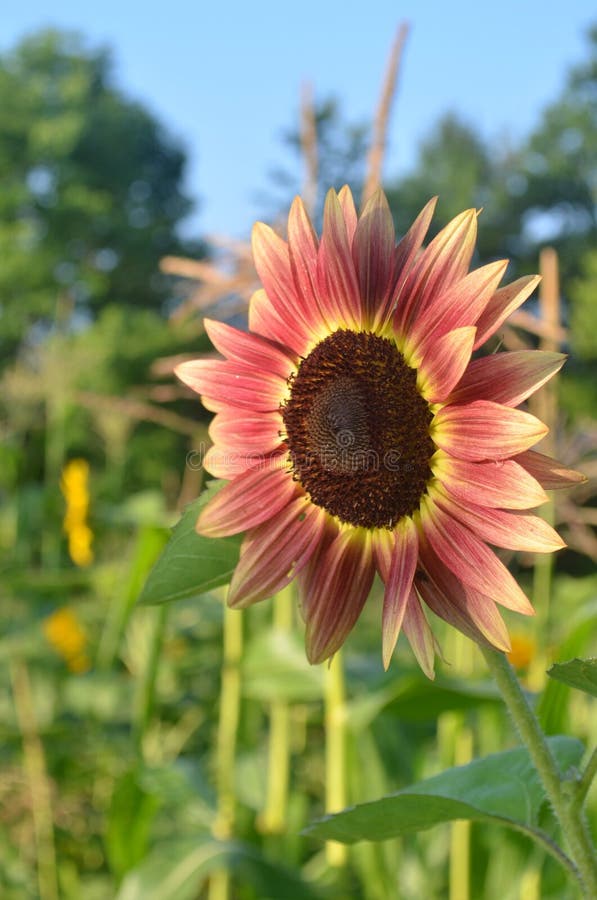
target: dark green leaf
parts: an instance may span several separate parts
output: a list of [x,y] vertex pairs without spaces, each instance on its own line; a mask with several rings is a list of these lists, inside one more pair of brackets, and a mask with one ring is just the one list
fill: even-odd
[[163,603],[199,595],[229,582],[238,560],[240,541],[240,536],[218,539],[205,538],[196,533],[195,526],[200,511],[213,496],[225,483],[221,481],[211,486],[194,502],[187,507],[180,522],[175,526],[172,536],[151,572],[139,598],[140,603],[149,605]]
[[[554,582],[554,596],[561,609],[566,609],[568,601],[572,600],[576,613],[566,617],[566,623],[560,629],[565,636],[560,645],[560,654],[563,659],[586,656],[590,651],[594,638],[597,615],[597,577],[574,578],[561,576]],[[541,726],[546,734],[556,734],[567,733],[570,729],[568,709],[569,705],[570,691],[569,686],[552,678],[547,683],[537,706],[537,712]]]
[[349,701],[347,720],[352,731],[356,732],[368,727],[373,719],[385,708],[390,709],[402,722],[433,722],[445,710],[462,710],[471,709],[487,703],[497,704],[501,702],[499,694],[492,683],[439,678],[435,682],[431,682],[419,673],[412,674],[404,672],[392,682],[376,690],[373,686],[355,696]]
[[549,669],[547,674],[552,678],[597,697],[597,658],[579,659],[577,658],[564,663],[556,663]]
[[142,860],[146,851],[150,828],[159,804],[158,798],[144,790],[140,785],[136,771],[130,771],[121,777],[115,786],[107,819],[105,843],[110,867],[116,876],[120,878]]
[[[353,807],[315,822],[306,830],[309,835],[323,839],[332,839],[347,843],[363,840],[385,840],[407,833],[426,829],[440,823],[460,819],[493,821],[532,833],[545,797],[542,786],[525,749],[515,749],[476,760],[465,766],[453,768],[380,799]],[[562,772],[578,763],[583,753],[582,743],[570,737],[559,736],[549,739],[550,748]]]

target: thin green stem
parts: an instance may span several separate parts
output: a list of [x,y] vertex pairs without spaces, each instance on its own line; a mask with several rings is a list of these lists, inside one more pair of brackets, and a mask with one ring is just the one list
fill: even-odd
[[[533,574],[532,598],[537,611],[537,615],[540,619],[540,624],[544,624],[549,620],[551,590],[554,560],[553,554],[543,553],[535,555]],[[540,511],[542,517],[549,524],[553,526],[555,522],[555,505],[552,497]]]
[[570,858],[552,839],[549,835],[539,828],[522,827],[518,829],[520,833],[528,837],[532,837],[536,844],[543,848],[544,851],[548,853],[576,880],[578,880],[578,871],[576,865]]
[[[325,751],[326,790],[326,812],[336,812],[346,806],[346,729],[345,684],[342,654],[339,650],[330,662],[325,672],[324,687],[325,727],[326,740]],[[340,866],[346,864],[346,845],[333,841],[328,841],[326,845],[326,854],[329,865]]]
[[[233,835],[236,815],[235,766],[237,734],[240,715],[241,693],[240,665],[243,645],[243,616],[240,611],[231,609],[225,604],[224,609],[222,674],[221,683],[219,717],[216,752],[217,814],[213,828],[214,837],[225,841]],[[208,900],[228,900],[230,893],[230,880],[228,870],[223,868],[215,871],[210,878]]]
[[584,895],[591,900],[597,896],[597,859],[587,831],[580,817],[580,810],[576,803],[571,803],[564,790],[561,775],[536,717],[505,655],[485,647],[480,647],[522,740],[528,750],[569,846],[571,856],[576,868],[577,879]]
[[154,710],[157,678],[159,663],[166,625],[168,608],[166,604],[162,604],[152,611],[154,617],[151,628],[147,657],[138,688],[137,703],[135,722],[135,736],[138,749],[142,752],[142,743]]
[[[469,900],[471,895],[470,884],[471,825],[467,819],[451,823],[450,830],[449,872],[449,900]],[[438,728],[438,737],[444,758],[442,762],[446,767],[452,765],[464,765],[470,762],[473,754],[473,733],[466,723],[464,715],[457,711],[446,711],[441,718],[441,728]],[[465,679],[471,675],[474,663],[473,645],[463,634],[455,629],[450,629],[449,635],[450,645],[448,652],[449,656],[458,662],[458,673]]]
[[[533,572],[532,599],[536,612],[532,625],[535,636],[549,634],[552,588],[554,565],[554,556],[550,553],[536,553],[535,558]],[[545,687],[546,673],[549,663],[544,642],[537,640],[537,649],[531,660],[528,673],[528,683],[533,690],[540,691]],[[550,526],[555,526],[555,504],[552,496],[539,513]]]
[[597,746],[593,752],[581,775],[577,785],[576,795],[576,799],[581,807],[584,803],[593,781],[597,775]]
[[[274,699],[270,705],[268,768],[267,776],[266,800],[261,820],[261,825],[264,831],[270,833],[280,833],[285,830],[287,818],[288,793],[290,766],[290,705],[285,699]],[[273,619],[274,631],[283,636],[288,636],[292,628],[294,590],[289,586],[275,597],[273,603]]]
[[54,836],[54,825],[51,796],[51,790],[47,771],[44,748],[39,732],[28,669],[23,661],[13,661],[10,665],[10,675],[15,709],[23,746],[24,768],[31,796],[31,805],[38,880],[38,893],[40,900],[58,900],[59,895],[58,872]]

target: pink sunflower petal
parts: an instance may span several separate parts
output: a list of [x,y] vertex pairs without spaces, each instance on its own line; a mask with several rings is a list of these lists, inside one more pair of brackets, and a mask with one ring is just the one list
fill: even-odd
[[560,370],[566,358],[566,354],[551,352],[522,350],[524,351],[501,352],[473,360],[449,399],[450,403],[468,403],[474,400],[487,400],[514,407],[518,405],[537,390],[556,373]]
[[216,478],[231,480],[249,469],[254,467],[265,458],[263,453],[240,452],[236,450],[230,450],[217,446],[213,446],[206,452],[203,462],[204,469]]
[[318,575],[311,587],[311,594],[306,609],[306,652],[310,663],[319,663],[331,656],[341,647],[358,618],[371,589],[375,570],[368,534],[346,530],[341,532],[329,547],[321,560]]
[[421,603],[415,590],[411,589],[403,621],[403,630],[419,665],[426,676],[431,680],[435,678],[434,665],[437,643],[421,607]]
[[287,243],[267,225],[258,221],[253,227],[252,234],[252,249],[255,266],[262,285],[275,308],[292,306],[295,299],[295,292],[291,269]]
[[275,516],[285,507],[299,490],[289,471],[285,456],[279,455],[267,460],[261,465],[246,471],[221,489],[202,511],[199,517],[196,528],[199,533],[208,537],[222,537],[238,533],[254,527]]
[[500,326],[514,311],[520,307],[533,291],[541,279],[539,275],[528,275],[520,278],[508,285],[497,290],[477,320],[477,336],[475,349],[481,346]]
[[319,301],[317,286],[317,260],[319,243],[311,221],[300,197],[296,197],[291,207],[288,222],[288,242],[291,267],[297,294],[301,299],[303,307],[309,313],[309,320],[316,331],[320,326],[326,331],[330,330]]
[[488,642],[473,622],[469,614],[451,598],[440,590],[435,583],[423,575],[417,577],[416,585],[417,591],[425,605],[439,618],[458,630],[477,643],[487,646]]
[[391,295],[395,298],[400,294],[421,247],[430,225],[438,198],[433,196],[419,214],[410,228],[395,248],[394,273],[394,282],[392,286]]
[[393,281],[395,233],[392,216],[385,195],[379,189],[372,196],[367,203],[359,220],[352,249],[353,257],[359,283],[365,323],[371,327],[387,318],[388,307],[393,301],[390,293]]
[[520,465],[512,459],[478,462],[457,459],[439,451],[433,462],[433,471],[450,495],[465,504],[471,503],[492,508],[530,509],[544,503],[549,499],[539,482]]
[[508,652],[511,647],[506,627],[493,601],[473,591],[457,594],[445,592],[433,581],[420,577],[417,582],[417,589],[425,603],[437,616],[456,628],[477,643]]
[[411,270],[401,292],[400,302],[396,310],[396,328],[404,333],[409,333],[410,327],[435,299],[457,281],[463,278],[468,270],[476,239],[476,227],[477,214],[473,208],[462,213],[450,222],[431,242],[416,261]]
[[430,348],[436,343],[438,336],[464,326],[474,325],[495,291],[502,278],[508,264],[508,260],[499,260],[475,270],[429,300],[425,310],[416,317],[409,330],[407,344],[415,348],[421,344]]
[[299,610],[304,622],[308,621],[310,600],[314,593],[313,589],[320,575],[323,560],[332,544],[340,533],[340,528],[335,519],[324,514],[323,521],[323,529],[320,539],[309,560],[298,576]]
[[337,327],[359,328],[361,320],[361,313],[359,291],[344,214],[337,196],[331,189],[327,195],[324,208],[323,232],[318,254],[317,276],[318,296],[326,301],[323,311],[327,320]]
[[174,370],[177,377],[186,385],[205,398],[230,406],[257,411],[274,411],[278,409],[287,391],[287,386],[284,380],[280,377],[237,362],[214,360],[195,360],[180,364]]
[[411,590],[418,559],[418,540],[416,527],[412,519],[408,517],[400,522],[393,533],[394,543],[391,561],[385,585],[382,619],[382,653],[384,669],[388,669],[404,618]]
[[489,547],[475,536],[467,527],[462,525],[453,517],[445,512],[428,495],[423,498],[421,506],[421,521],[425,536],[434,552],[449,570],[454,573],[459,581],[505,607],[527,615],[534,614],[532,606],[516,581],[508,570]]
[[344,185],[338,193],[338,199],[344,218],[348,239],[351,246],[353,241],[358,222],[357,214],[352,193],[348,185]]
[[234,416],[228,412],[220,412],[212,421],[209,428],[209,433],[214,445],[207,453],[204,462],[205,469],[217,478],[231,479],[247,469],[254,467],[277,450],[281,444],[280,430],[284,427],[280,413],[251,413],[244,410],[235,410]]
[[205,329],[212,343],[216,349],[230,360],[254,366],[260,370],[275,374],[286,380],[296,367],[296,356],[293,360],[285,350],[258,335],[241,331],[222,322],[204,318]]
[[220,412],[212,421],[209,427],[209,435],[214,444],[219,445],[227,449],[239,449],[267,453],[272,452],[281,442],[280,432],[283,428],[283,421],[279,412],[272,412],[256,413],[243,410],[237,410],[231,411]]
[[420,361],[418,365],[421,393],[429,403],[435,403],[444,400],[451,392],[461,379],[470,361],[476,330],[475,326],[466,326],[451,331],[438,338]]
[[259,289],[253,293],[249,305],[248,324],[249,330],[288,348],[299,357],[306,356],[313,344],[313,340],[309,331],[297,323],[294,328],[289,326],[288,322],[280,317],[272,305],[264,289]]
[[496,546],[508,549],[528,552],[543,553],[551,552],[564,548],[565,544],[557,533],[544,519],[528,513],[520,512],[509,512],[502,509],[486,508],[469,504],[462,504],[447,497],[437,496],[437,503],[447,513],[457,519],[483,540]]
[[290,330],[298,326],[310,339],[316,338],[316,332],[309,309],[303,304],[302,299],[297,293],[290,258],[288,244],[279,237],[269,226],[259,222],[254,225],[252,233],[252,249],[255,266],[266,293],[278,316]]
[[[506,651],[510,649],[510,642],[506,626],[494,602],[489,598],[463,583],[445,566],[427,542],[423,540],[421,544],[421,560],[430,584],[435,591],[430,607],[441,617],[454,624],[466,633],[462,625],[467,623],[479,635],[491,645]],[[417,579],[417,588],[425,590],[423,577]],[[437,611],[438,605],[443,612]],[[474,634],[470,635],[477,639]]]
[[395,543],[394,538],[394,533],[388,529],[378,529],[373,534],[372,549],[376,567],[384,584],[388,580]]
[[439,410],[432,423],[430,433],[436,445],[451,455],[461,459],[475,461],[487,459],[503,459],[526,450],[546,435],[549,429],[536,418],[528,413],[488,401],[481,400],[460,406],[446,406]]
[[581,484],[586,482],[587,478],[584,474],[568,468],[562,463],[557,460],[535,451],[528,450],[514,457],[515,461],[519,464],[545,488],[549,490],[568,488],[575,484]]
[[323,511],[313,505],[304,497],[299,497],[288,504],[282,512],[273,519],[249,531],[242,542],[240,559],[231,582],[227,599],[228,605],[235,608],[243,608],[275,594],[289,584],[308,562],[321,539],[324,515]]

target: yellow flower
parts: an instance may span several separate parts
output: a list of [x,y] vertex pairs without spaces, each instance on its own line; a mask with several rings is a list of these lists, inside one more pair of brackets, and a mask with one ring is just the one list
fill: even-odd
[[513,667],[519,670],[527,668],[534,657],[536,653],[536,645],[535,641],[531,636],[520,633],[513,633],[511,636],[511,650],[508,654],[508,658]]
[[87,637],[84,629],[73,610],[68,607],[60,607],[45,620],[43,627],[44,634],[48,642],[64,660],[71,671],[77,673],[81,673],[90,669],[90,661],[86,652]]
[[87,523],[87,519],[90,501],[88,488],[89,472],[89,465],[85,459],[72,459],[63,469],[61,481],[61,488],[66,501],[66,509],[63,521],[63,527],[68,539],[69,554],[72,560],[77,566],[84,567],[90,565],[93,560],[93,553],[92,548],[93,534]]

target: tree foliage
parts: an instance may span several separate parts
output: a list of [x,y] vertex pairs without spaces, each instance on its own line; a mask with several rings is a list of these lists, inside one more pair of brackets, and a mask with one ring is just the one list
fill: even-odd
[[549,242],[559,251],[564,276],[577,273],[583,256],[595,243],[597,236],[597,77],[597,25],[588,32],[588,54],[585,61],[570,71],[560,97],[545,109],[538,125],[523,148],[521,166],[524,188],[514,205],[514,212],[522,215],[527,233],[534,244]]
[[94,316],[106,303],[115,302],[125,306],[160,309],[168,296],[165,283],[157,277],[159,256],[184,249],[177,235],[177,226],[192,206],[182,187],[185,159],[183,151],[146,107],[126,97],[113,81],[109,54],[102,50],[88,50],[80,37],[49,30],[26,39],[0,60],[0,232],[0,355],[5,362],[34,325],[45,325],[56,316],[57,304],[62,317],[78,313]]
[[[314,222],[320,226],[325,195],[330,188],[338,190],[345,184],[349,183],[356,201],[360,198],[364,181],[367,144],[367,127],[365,123],[354,123],[346,120],[340,102],[335,98],[330,97],[315,103],[313,114],[316,139],[317,171],[317,207],[314,211]],[[289,128],[282,133],[282,143],[290,153],[293,160],[290,169],[286,166],[278,166],[270,172],[273,191],[264,195],[264,201],[272,212],[264,218],[275,218],[285,216],[288,206],[288,198],[304,192],[305,172],[295,165],[299,159],[304,167],[304,148],[300,130]]]

